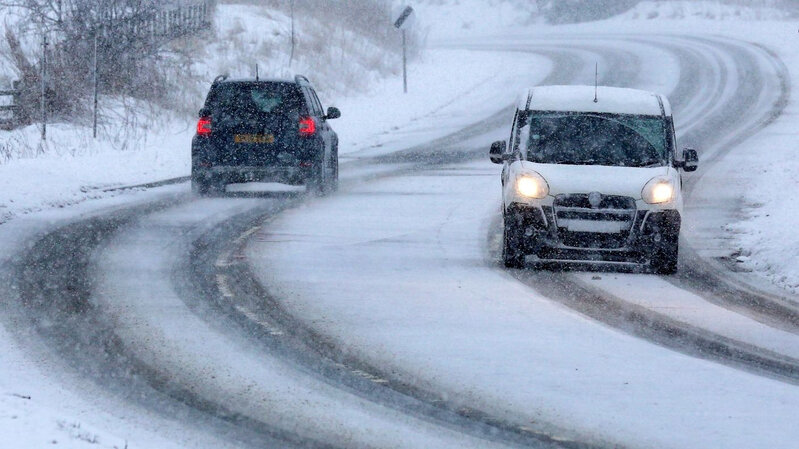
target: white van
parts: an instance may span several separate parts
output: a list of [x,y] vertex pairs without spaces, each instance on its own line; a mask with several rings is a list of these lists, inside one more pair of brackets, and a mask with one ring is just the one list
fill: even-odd
[[544,86],[530,89],[523,93],[518,103],[509,141],[494,142],[489,155],[493,163],[504,164],[502,172],[504,222],[503,260],[506,267],[521,268],[528,262],[592,262],[647,265],[656,273],[671,274],[677,270],[678,247],[683,201],[680,169],[689,172],[697,169],[698,157],[695,150],[685,149],[678,159],[671,107],[667,99],[661,95],[632,89],[586,86]]

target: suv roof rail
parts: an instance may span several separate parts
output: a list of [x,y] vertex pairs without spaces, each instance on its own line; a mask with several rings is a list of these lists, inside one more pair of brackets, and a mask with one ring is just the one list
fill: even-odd
[[310,85],[310,82],[306,76],[302,75],[296,75],[295,78],[295,82],[299,84],[306,84]]
[[662,95],[657,95],[656,94],[659,105],[661,112],[662,117],[665,118],[666,118],[666,114],[663,97]]
[[224,81],[228,79],[229,75],[225,74],[217,76],[215,79],[214,79],[212,84],[217,84]]

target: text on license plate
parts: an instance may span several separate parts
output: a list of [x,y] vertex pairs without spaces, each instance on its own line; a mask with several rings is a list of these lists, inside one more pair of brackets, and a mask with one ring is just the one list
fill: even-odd
[[234,134],[234,143],[253,144],[270,144],[274,143],[275,139],[274,135],[270,134]]

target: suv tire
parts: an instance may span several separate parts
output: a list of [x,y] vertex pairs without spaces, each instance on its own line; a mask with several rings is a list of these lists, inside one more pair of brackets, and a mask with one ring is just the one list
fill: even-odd
[[656,246],[651,257],[650,264],[651,269],[657,274],[666,275],[674,274],[677,272],[679,248],[678,243],[678,238],[676,237],[665,238],[660,242]]
[[306,188],[307,192],[319,196],[325,195],[327,188],[327,177],[328,179],[327,170],[323,161],[319,161],[314,164],[309,177],[306,181]]
[[330,176],[328,180],[328,192],[331,193],[338,191],[339,183],[339,170],[338,151],[336,147],[332,154],[331,159],[330,166],[331,164]]
[[206,196],[210,193],[211,187],[209,182],[201,180],[197,178],[192,177],[191,184],[192,192],[199,195]]
[[525,253],[519,249],[523,243],[523,236],[520,229],[514,224],[509,222],[506,217],[504,221],[503,232],[503,246],[502,253],[503,263],[506,268],[513,268],[517,269],[524,268],[525,260]]

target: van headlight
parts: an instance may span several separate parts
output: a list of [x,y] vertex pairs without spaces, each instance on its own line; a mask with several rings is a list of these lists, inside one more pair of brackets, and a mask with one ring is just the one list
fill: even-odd
[[539,174],[535,172],[530,172],[519,176],[516,181],[516,189],[519,195],[525,198],[536,199],[541,199],[546,197],[549,193],[549,186],[545,179]]
[[667,203],[673,200],[675,195],[675,187],[671,179],[658,177],[651,180],[646,184],[642,191],[642,199],[649,204],[660,204]]

